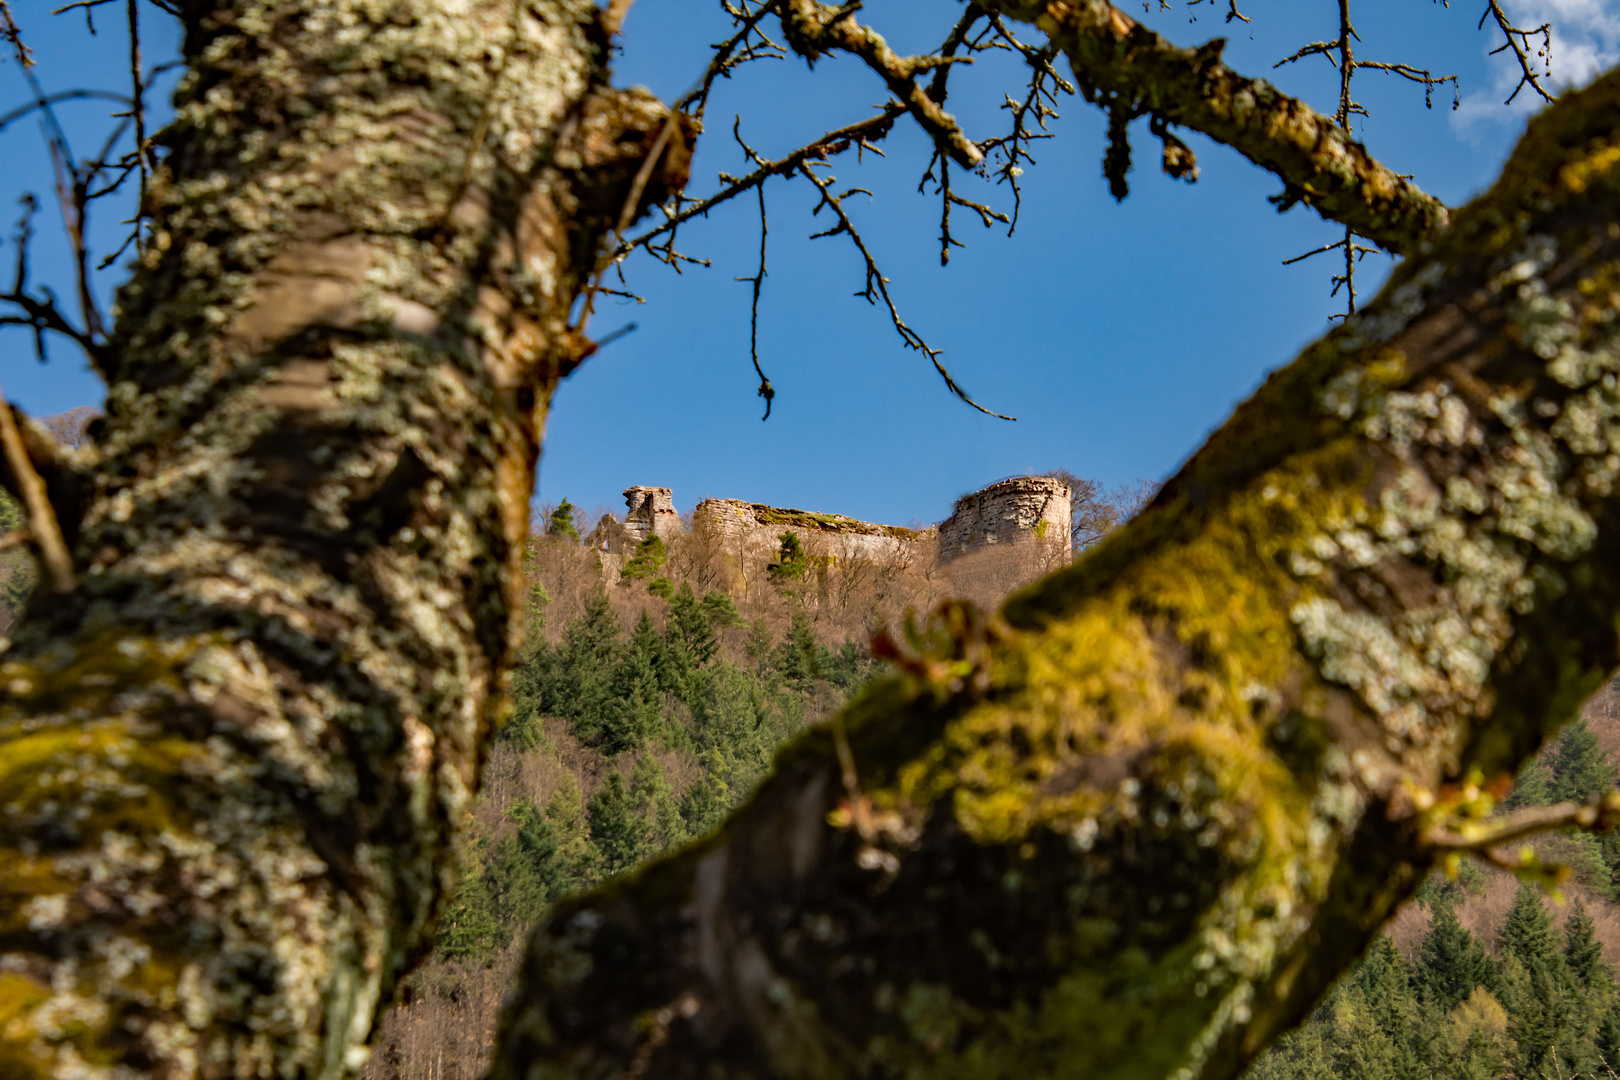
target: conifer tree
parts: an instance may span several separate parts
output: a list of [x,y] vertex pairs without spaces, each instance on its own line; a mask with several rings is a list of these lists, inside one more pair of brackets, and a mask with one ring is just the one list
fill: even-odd
[[603,876],[612,876],[630,869],[648,853],[645,835],[645,823],[637,812],[630,792],[617,769],[609,769],[605,782],[587,802],[591,839],[601,857]]
[[709,618],[711,625],[717,630],[747,625],[746,620],[742,617],[730,595],[722,591],[712,590],[705,594],[702,600],[702,608]]
[[643,610],[622,657],[612,673],[611,697],[594,741],[604,752],[610,755],[640,746],[660,727],[663,690],[660,684],[659,671],[664,644],[648,613]]
[[546,535],[576,543],[580,540],[576,520],[576,509],[565,497],[551,513],[547,522]]
[[614,704],[612,683],[622,652],[622,629],[605,591],[599,590],[588,599],[581,615],[565,627],[561,645],[554,655],[541,658],[543,669],[539,674],[542,687],[541,706],[548,713],[570,719],[575,736],[589,743],[600,743],[615,726],[612,714]]
[[[689,584],[683,583],[670,602],[668,636],[672,643],[678,641],[692,659],[693,663],[700,666],[709,662],[714,656],[719,644],[713,618],[703,603],[698,600]],[[724,595],[712,592],[710,596]]]
[[687,829],[672,790],[657,759],[651,753],[643,753],[637,760],[632,771],[631,790],[635,798],[639,815],[650,835],[648,846],[651,852],[661,852],[684,842],[687,836]]
[[785,532],[779,535],[780,545],[776,561],[768,564],[766,569],[771,578],[779,583],[801,580],[806,576],[810,563],[809,558],[797,533]]
[[652,533],[639,543],[633,555],[620,572],[622,580],[629,581],[649,579],[657,579],[666,564],[668,556],[665,544],[657,534]]
[[556,861],[559,841],[555,830],[533,803],[526,800],[516,805],[507,815],[514,827],[494,845],[485,874],[493,912],[505,936],[527,929],[542,912],[547,902],[565,891],[561,886],[563,875]]
[[1493,969],[1485,949],[1460,922],[1450,901],[1442,897],[1432,905],[1431,923],[1422,940],[1415,975],[1416,984],[1423,999],[1448,1012],[1468,997],[1477,986],[1494,984]]
[[1588,991],[1603,986],[1607,980],[1607,967],[1603,959],[1602,946],[1596,937],[1594,924],[1581,898],[1576,897],[1564,926],[1564,959],[1570,971]]
[[1615,785],[1615,770],[1606,759],[1596,738],[1583,717],[1578,717],[1564,727],[1555,745],[1553,794],[1553,800],[1583,800],[1610,790]]
[[481,853],[472,847],[463,860],[455,890],[438,925],[437,936],[440,948],[446,956],[454,958],[476,958],[485,955],[495,947],[499,932],[484,872]]
[[1555,780],[1551,770],[1543,759],[1544,755],[1538,755],[1527,762],[1519,771],[1512,790],[1504,803],[1504,809],[1516,809],[1528,806],[1548,805],[1555,800],[1554,791]]
[[784,681],[797,690],[807,691],[815,681],[823,677],[829,665],[827,651],[817,640],[809,617],[801,603],[794,608],[788,634],[773,653],[774,665]]
[[1547,964],[1555,958],[1557,953],[1550,917],[1543,902],[1540,888],[1528,883],[1521,883],[1499,933],[1498,943],[1503,955],[1512,957],[1527,968]]

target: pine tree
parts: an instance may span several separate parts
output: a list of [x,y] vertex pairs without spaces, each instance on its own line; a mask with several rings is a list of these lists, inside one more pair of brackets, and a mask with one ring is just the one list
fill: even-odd
[[481,854],[474,848],[464,859],[454,892],[439,923],[437,934],[440,948],[445,955],[454,958],[480,958],[493,951],[501,934],[494,912],[494,906],[485,880]]
[[634,554],[620,572],[621,579],[627,581],[657,578],[667,561],[667,549],[659,536],[655,533],[649,535],[639,543]]
[[1443,899],[1433,904],[1431,923],[1422,940],[1415,974],[1415,981],[1422,999],[1447,1012],[1469,997],[1477,985],[1490,985],[1494,982],[1492,965],[1484,948],[1460,922],[1450,902]]
[[631,789],[637,804],[639,816],[650,830],[648,845],[650,855],[660,853],[683,843],[687,836],[686,828],[672,790],[657,759],[649,753],[642,753],[632,770]]
[[712,660],[719,646],[714,620],[703,602],[698,601],[689,584],[683,583],[671,601],[669,613],[668,636],[672,643],[679,642],[695,665],[701,666]]
[[730,595],[719,591],[711,590],[704,595],[701,602],[702,608],[716,631],[747,625],[746,620],[742,617]]
[[636,811],[631,795],[618,771],[609,768],[606,781],[587,803],[591,840],[600,855],[604,876],[611,876],[621,873],[635,866],[647,852],[645,823]]
[[1602,946],[1595,936],[1595,928],[1582,900],[1577,896],[1564,925],[1564,959],[1570,971],[1584,987],[1591,989],[1602,985],[1607,976],[1607,967],[1603,961]]
[[576,522],[576,509],[565,497],[551,513],[546,526],[546,535],[576,543],[580,540]]
[[589,823],[585,803],[577,783],[571,773],[564,769],[545,809],[545,818],[552,827],[558,840],[558,848],[554,858],[558,873],[553,895],[558,896],[578,891],[595,884],[600,878],[600,856],[591,840]]
[[506,814],[515,826],[493,847],[485,877],[495,916],[507,934],[525,929],[539,917],[548,901],[560,892],[556,884],[561,875],[555,861],[559,844],[555,831],[538,808],[525,799]]
[[810,560],[797,533],[785,532],[779,535],[780,546],[777,559],[766,567],[768,575],[779,584],[803,579],[809,570]]
[[788,635],[773,653],[773,663],[781,677],[793,688],[802,692],[810,689],[816,680],[821,679],[830,665],[830,656],[827,649],[817,641],[811,622],[802,605],[797,605],[794,609]]
[[622,629],[605,592],[599,590],[587,600],[583,613],[565,627],[561,646],[547,657],[538,675],[542,711],[569,719],[575,736],[588,743],[600,743],[615,725],[613,679],[622,654]]
[[1509,797],[1504,802],[1504,809],[1515,809],[1531,806],[1547,805],[1555,801],[1553,773],[1544,760],[1542,754],[1530,760],[1520,769]]
[[1596,738],[1583,718],[1578,718],[1565,726],[1554,747],[1552,796],[1554,801],[1565,800],[1583,801],[1594,795],[1601,795],[1615,786],[1615,770],[1607,761]]
[[598,730],[591,741],[607,754],[612,755],[640,746],[660,728],[663,691],[660,685],[659,670],[664,644],[648,613],[643,610],[629,642],[612,674],[609,702]]
[[1581,1004],[1575,983],[1558,948],[1547,911],[1538,888],[1527,883],[1520,886],[1498,936],[1502,954],[1498,976],[1513,1042],[1512,1067],[1521,1078],[1561,1071],[1567,1076],[1580,1071],[1575,1060],[1579,1055]]
[[685,832],[690,836],[700,836],[707,833],[719,824],[731,806],[731,793],[724,778],[730,771],[718,750],[709,749],[701,760],[702,770],[697,778],[686,788],[680,799],[679,810]]
[[1557,957],[1551,919],[1542,900],[1541,890],[1532,884],[1521,883],[1499,933],[1498,945],[1504,955],[1511,956],[1528,969],[1538,965],[1545,965]]

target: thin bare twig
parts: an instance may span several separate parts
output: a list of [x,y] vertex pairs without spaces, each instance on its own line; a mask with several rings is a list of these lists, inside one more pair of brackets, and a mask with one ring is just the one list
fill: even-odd
[[671,214],[666,221],[644,233],[620,244],[616,257],[621,257],[637,247],[644,247],[651,253],[657,254],[650,245],[651,241],[674,231],[684,222],[706,214],[715,207],[762,184],[772,177],[791,175],[804,161],[825,159],[855,147],[875,150],[870,141],[885,136],[905,110],[902,106],[892,103],[875,116],[830,132],[775,161],[759,159],[757,168],[743,177],[736,178],[721,174],[727,186],[715,194]]
[[[1350,0],[1338,0],[1339,30],[1336,40],[1309,43],[1273,66],[1279,68],[1311,56],[1323,56],[1340,74],[1340,88],[1338,105],[1333,117],[1334,122],[1349,132],[1353,115],[1367,116],[1367,110],[1352,98],[1351,85],[1356,70],[1370,69],[1396,75],[1424,86],[1426,106],[1432,107],[1432,95],[1434,88],[1449,82],[1454,90],[1454,109],[1460,102],[1457,93],[1457,75],[1439,76],[1407,64],[1360,60],[1355,57],[1353,43],[1360,39],[1351,22]],[[1376,249],[1358,243],[1354,229],[1346,224],[1341,239],[1283,261],[1283,265],[1291,265],[1330,251],[1343,251],[1344,272],[1331,276],[1330,298],[1337,296],[1342,289],[1346,296],[1346,311],[1331,318],[1346,318],[1356,312],[1358,295],[1355,283],[1356,268],[1363,257]],[[1291,193],[1286,192],[1278,204],[1284,209],[1289,204]]]
[[884,79],[892,94],[935,141],[936,146],[965,168],[975,168],[985,157],[981,148],[966,136],[954,118],[917,83],[916,76],[951,63],[970,63],[972,58],[934,55],[901,57],[892,50],[881,35],[855,21],[853,14],[862,5],[857,1],[836,9],[816,0],[776,0],[785,35],[795,50],[812,61],[825,52],[845,51],[859,58]]
[[[1497,0],[1489,0],[1478,24],[1481,29],[1487,19],[1493,19],[1504,34],[1504,45],[1490,52],[1492,56],[1510,49],[1521,67],[1521,78],[1503,104],[1510,104],[1527,84],[1548,103],[1554,98],[1542,85],[1540,79],[1551,74],[1551,28],[1549,23],[1530,29],[1519,28],[1513,24]],[[1530,53],[1531,37],[1541,37],[1542,43],[1536,54],[1543,60],[1543,70],[1539,76],[1536,72]]]
[[749,282],[752,286],[750,332],[751,360],[760,381],[757,394],[765,400],[766,406],[762,421],[768,420],[775,394],[772,384],[763,371],[759,360],[758,343],[758,319],[763,280],[767,274],[766,261],[768,222],[763,184],[756,187],[760,223],[760,243],[758,267],[755,275],[734,279],[743,282]]
[[1012,420],[1017,418],[991,411],[974,400],[959,386],[940,360],[941,351],[932,347],[902,319],[887,287],[888,280],[881,272],[875,259],[843,207],[841,199],[852,192],[837,195],[831,189],[832,178],[824,179],[815,175],[808,162],[798,165],[798,172],[809,180],[821,194],[821,200],[811,213],[816,214],[825,206],[838,218],[836,225],[820,233],[814,234],[813,238],[843,234],[848,236],[864,260],[865,287],[854,294],[874,304],[881,298],[889,314],[891,323],[905,344],[928,358],[949,389],[958,397],[976,410],[999,419]]
[[141,52],[139,30],[139,0],[127,0],[127,13],[130,43],[130,70],[132,86],[131,112],[134,125],[135,152],[139,176],[137,209],[134,219],[134,234],[137,253],[143,250],[141,239],[142,228],[140,214],[147,202],[148,186],[148,168],[143,95],[144,85],[141,70]]
[[15,21],[7,0],[0,0],[0,38],[10,46],[18,63],[24,67],[30,67],[34,63],[31,50],[23,42],[20,30]]
[[[696,85],[671,106],[675,111],[686,112],[701,123],[713,84],[718,78],[728,78],[735,69],[756,59],[779,59],[785,57],[785,50],[757,29],[759,23],[771,10],[770,4],[763,4],[750,14],[745,7],[733,9],[728,6],[739,27],[730,38],[714,46],[710,62]],[[755,36],[760,38],[759,44],[751,43],[749,39]]]
[[0,393],[0,447],[20,491],[29,520],[29,527],[55,591],[62,593],[70,592],[77,586],[71,559],[57,518],[48,498],[44,482],[35,468],[27,452],[10,406]]

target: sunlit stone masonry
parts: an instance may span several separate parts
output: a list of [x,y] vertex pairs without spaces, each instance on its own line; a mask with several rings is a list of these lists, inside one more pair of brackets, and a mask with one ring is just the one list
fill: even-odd
[[[1071,495],[1065,483],[1048,477],[1028,476],[1006,479],[958,499],[949,518],[935,527],[913,528],[867,522],[838,514],[777,507],[733,499],[705,499],[692,512],[692,532],[730,557],[741,568],[766,563],[778,555],[783,532],[795,532],[807,552],[817,558],[890,560],[921,545],[937,543],[938,560],[943,563],[989,546],[1039,543],[1061,561],[1072,553],[1070,531]],[[668,544],[684,532],[681,520],[673,506],[672,489],[637,485],[625,489],[626,511],[623,522],[604,516],[588,540],[594,547],[615,555],[628,555],[651,534]]]

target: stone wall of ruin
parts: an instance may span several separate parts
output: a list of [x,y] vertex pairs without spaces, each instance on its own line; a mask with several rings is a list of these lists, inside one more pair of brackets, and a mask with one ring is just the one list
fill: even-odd
[[1050,549],[1050,554],[1065,561],[1073,554],[1070,531],[1071,497],[1067,484],[1049,477],[1028,476],[1006,479],[958,499],[950,517],[939,526],[939,559],[941,564],[976,550],[990,546],[1034,543]]
[[[794,532],[812,558],[838,560],[862,559],[890,563],[936,543],[941,564],[978,550],[1001,545],[1038,545],[1042,558],[1056,566],[1071,557],[1070,494],[1065,483],[1046,477],[1015,477],[957,499],[952,515],[936,528],[916,529],[871,523],[837,514],[774,507],[735,499],[705,499],[693,511],[693,532],[718,550],[744,578],[778,556],[782,533]],[[683,533],[682,521],[674,508],[671,489],[637,485],[624,490],[627,510],[623,522],[604,516],[586,542],[615,558],[615,567],[651,534],[669,544]]]
[[693,513],[694,531],[706,536],[722,551],[746,563],[769,562],[778,556],[782,533],[794,532],[809,555],[837,559],[865,558],[877,561],[890,561],[905,549],[933,539],[933,529],[917,530],[866,522],[840,515],[782,508],[730,499],[708,499],[698,504]]

